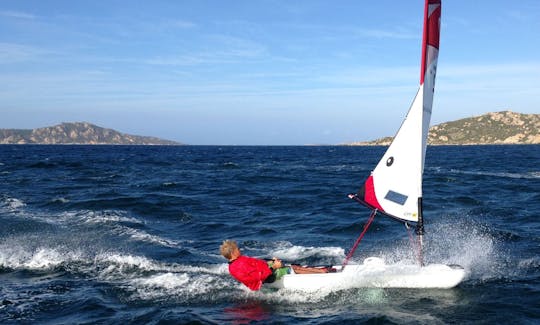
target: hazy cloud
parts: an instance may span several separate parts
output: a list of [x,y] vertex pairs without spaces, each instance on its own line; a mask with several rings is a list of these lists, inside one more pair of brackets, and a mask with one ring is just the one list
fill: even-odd
[[0,42],[0,64],[7,64],[11,63],[27,61],[35,58],[44,54],[48,53],[48,51],[38,48],[31,46],[23,45],[14,43],[10,43]]
[[34,15],[29,13],[17,11],[0,11],[0,16],[11,18],[22,19],[34,19],[37,17]]

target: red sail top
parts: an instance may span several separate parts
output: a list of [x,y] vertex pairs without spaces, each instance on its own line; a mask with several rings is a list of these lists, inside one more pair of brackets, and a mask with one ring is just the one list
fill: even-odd
[[428,58],[428,53],[427,49],[429,45],[437,49],[439,49],[440,23],[441,11],[441,0],[426,0],[425,4],[424,23],[423,39],[422,48],[422,56],[421,69],[420,84],[423,84],[426,70],[430,63],[430,58]]

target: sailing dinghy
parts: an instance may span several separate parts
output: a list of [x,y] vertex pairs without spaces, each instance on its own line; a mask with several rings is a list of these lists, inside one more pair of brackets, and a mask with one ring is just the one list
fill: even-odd
[[[272,287],[305,290],[335,289],[357,287],[414,288],[451,288],[459,284],[464,278],[466,273],[462,267],[455,265],[434,264],[424,265],[422,258],[422,250],[424,230],[422,210],[422,179],[432,107],[439,45],[441,6],[441,0],[425,0],[420,84],[416,95],[406,117],[388,149],[358,192],[348,196],[352,199],[372,210],[371,215],[363,231],[341,266],[334,266],[335,273],[307,274],[288,274],[268,286]],[[376,214],[382,214],[403,222],[408,226],[412,223],[416,223],[416,231],[419,247],[418,264],[386,264],[381,258],[369,257],[360,265],[346,265]]]

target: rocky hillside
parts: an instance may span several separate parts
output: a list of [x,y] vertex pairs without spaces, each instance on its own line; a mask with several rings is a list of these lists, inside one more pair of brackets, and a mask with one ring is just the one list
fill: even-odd
[[0,144],[86,144],[129,145],[179,145],[180,143],[175,142],[152,137],[139,136],[126,134],[110,129],[103,128],[89,123],[81,122],[75,123],[63,123],[55,126],[33,129],[0,129]]
[[[540,144],[540,114],[524,114],[507,111],[500,112],[488,113],[480,116],[462,119],[437,125],[430,128],[428,139],[429,144],[436,145],[473,145],[496,144]],[[351,145],[389,145],[393,137],[387,137],[367,142],[356,142]]]
[[443,123],[432,127],[429,134],[429,142],[433,144],[536,144],[540,143],[540,114],[522,114],[509,111],[490,113],[481,116],[463,119],[452,122]]

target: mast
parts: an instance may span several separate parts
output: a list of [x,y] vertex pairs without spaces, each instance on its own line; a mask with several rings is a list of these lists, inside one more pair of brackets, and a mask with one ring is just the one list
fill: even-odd
[[417,234],[419,248],[418,255],[419,264],[422,266],[424,265],[423,256],[423,248],[424,244],[423,239],[424,235],[423,214],[423,210],[422,197],[418,197],[418,222],[415,230],[416,236]]
[[[424,85],[425,90],[424,95],[424,110],[429,106],[429,114],[424,114],[422,124],[422,140],[423,144],[422,161],[422,176],[423,173],[429,128],[433,98],[440,37],[441,0],[425,0],[422,48],[421,68],[420,85]],[[419,248],[419,262],[423,266],[423,238],[424,234],[422,189],[420,189],[420,195],[418,198],[418,220],[415,232],[418,238]]]

